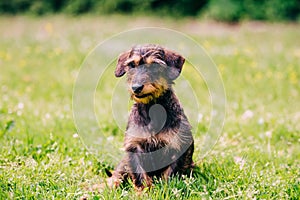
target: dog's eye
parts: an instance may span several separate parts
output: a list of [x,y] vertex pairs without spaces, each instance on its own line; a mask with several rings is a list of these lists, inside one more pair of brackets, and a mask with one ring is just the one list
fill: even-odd
[[135,63],[133,62],[129,62],[127,65],[131,68],[135,68]]

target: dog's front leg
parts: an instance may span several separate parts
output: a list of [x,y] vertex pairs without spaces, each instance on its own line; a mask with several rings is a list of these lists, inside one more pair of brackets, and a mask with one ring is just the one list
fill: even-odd
[[117,187],[128,177],[128,171],[129,165],[128,160],[129,160],[127,155],[126,155],[117,166],[113,172],[112,171],[112,176],[106,179],[107,186],[110,188]]
[[177,162],[175,162],[170,165],[163,171],[162,176],[163,180],[167,180],[166,181],[177,172],[176,170],[177,166]]
[[130,173],[130,175],[132,179],[136,190],[140,191],[144,189],[146,187],[151,187],[152,183],[152,180],[144,169],[143,166],[143,161],[141,156],[142,156],[143,151],[138,145],[133,152],[129,152]]

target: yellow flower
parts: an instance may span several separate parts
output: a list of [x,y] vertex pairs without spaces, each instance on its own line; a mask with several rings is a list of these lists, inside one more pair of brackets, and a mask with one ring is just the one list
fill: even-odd
[[225,67],[224,64],[219,64],[219,68],[220,72],[224,72]]
[[51,23],[47,23],[44,27],[47,33],[52,34],[53,32],[53,25]]
[[252,48],[248,47],[244,49],[244,53],[247,55],[252,55],[254,51],[253,50]]
[[289,73],[289,79],[290,83],[295,84],[299,83],[298,82],[298,78],[297,75],[295,71],[293,71]]
[[272,78],[273,76],[273,75],[272,71],[267,71],[266,76],[267,74],[267,78]]
[[8,53],[6,53],[4,59],[6,61],[10,61],[11,59],[11,55]]
[[262,76],[261,72],[257,72],[259,73],[256,73],[254,79],[255,77],[256,82],[257,81],[261,80]]
[[300,49],[299,48],[294,50],[294,54],[296,57],[300,57]]
[[234,57],[235,56],[239,55],[240,52],[239,51],[236,47],[233,52]]
[[238,64],[244,65],[246,62],[243,58],[239,58],[238,60]]
[[205,49],[209,50],[211,47],[210,41],[209,43],[206,39],[206,41],[204,41],[203,45],[204,49]]
[[253,68],[257,68],[257,63],[254,61],[250,63],[250,67]]
[[54,52],[56,55],[60,55],[62,51],[63,50],[59,48],[55,48],[54,51]]
[[27,63],[26,60],[23,59],[19,61],[19,67],[24,68],[22,67],[26,66]]
[[279,80],[283,79],[283,74],[280,72],[276,72],[275,74],[275,78]]

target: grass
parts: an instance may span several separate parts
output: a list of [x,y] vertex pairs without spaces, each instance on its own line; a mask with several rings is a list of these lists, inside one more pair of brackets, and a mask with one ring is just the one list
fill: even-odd
[[[251,22],[234,25],[229,25],[212,22],[199,22],[193,19],[185,19],[174,22],[170,19],[148,18],[135,18],[121,16],[101,17],[86,16],[78,18],[70,18],[62,16],[52,16],[41,18],[20,17],[0,17],[1,44],[0,51],[0,199],[77,199],[86,194],[92,199],[300,199],[300,126],[299,122],[300,118],[300,24],[270,24]],[[115,190],[105,190],[100,193],[94,193],[86,190],[93,185],[102,182],[105,177],[105,168],[113,168],[116,163],[114,157],[116,153],[95,155],[88,151],[78,136],[72,113],[72,96],[73,86],[81,63],[90,50],[101,41],[118,32],[146,24],[148,26],[159,26],[179,30],[189,35],[204,47],[220,70],[227,96],[226,117],[223,133],[215,147],[208,156],[200,160],[199,146],[209,125],[210,107],[204,82],[193,82],[193,74],[189,72],[189,64],[185,67],[183,73],[199,90],[196,95],[202,98],[200,111],[203,116],[198,129],[194,134],[196,141],[196,148],[194,159],[198,166],[192,175],[179,178],[174,178],[168,182],[158,180],[152,190],[138,197],[130,184]],[[101,131],[110,139],[105,142],[119,149],[122,144],[123,132],[110,118],[111,114],[107,113],[106,119],[102,121]],[[98,88],[97,95],[109,93],[109,87]],[[118,79],[106,78],[107,84],[114,84]],[[106,152],[105,146],[99,146],[100,151]],[[110,95],[102,97],[109,101]],[[184,105],[187,100],[180,98]]]

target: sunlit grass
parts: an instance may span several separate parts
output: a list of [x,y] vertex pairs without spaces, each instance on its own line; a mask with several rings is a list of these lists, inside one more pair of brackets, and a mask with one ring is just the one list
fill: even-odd
[[[163,21],[158,18],[147,18],[135,19],[128,17],[113,16],[109,18],[87,16],[73,19],[62,16],[41,18],[13,17],[0,17],[1,42],[0,52],[0,199],[76,199],[87,194],[94,199],[132,199],[136,198],[147,199],[234,199],[238,198],[255,199],[297,199],[300,195],[300,165],[299,161],[300,153],[300,93],[300,30],[297,24],[265,24],[247,23],[239,25],[226,25],[185,19],[177,22],[167,19]],[[145,26],[144,21],[149,26],[160,26],[176,29],[190,35],[203,46],[219,68],[223,79],[227,95],[226,120],[223,133],[214,149],[203,160],[199,160],[199,146],[209,125],[210,111],[205,84],[197,82],[190,76],[192,83],[197,86],[197,95],[203,102],[200,115],[201,119],[198,132],[194,133],[196,144],[194,159],[198,166],[192,176],[174,178],[168,183],[159,180],[150,191],[138,197],[130,184],[116,190],[105,190],[100,193],[89,192],[88,188],[102,181],[105,177],[104,168],[113,168],[116,161],[112,157],[103,155],[95,156],[88,151],[78,136],[72,113],[72,96],[73,86],[81,63],[89,51],[100,42],[111,35],[136,26]],[[111,119],[104,119],[108,122],[102,125],[101,130],[108,138],[107,142],[121,148],[123,133]],[[109,98],[108,92],[106,87],[98,87],[96,98]],[[192,70],[186,64],[184,73],[187,78]],[[105,81],[117,81],[111,73],[111,77]]]

